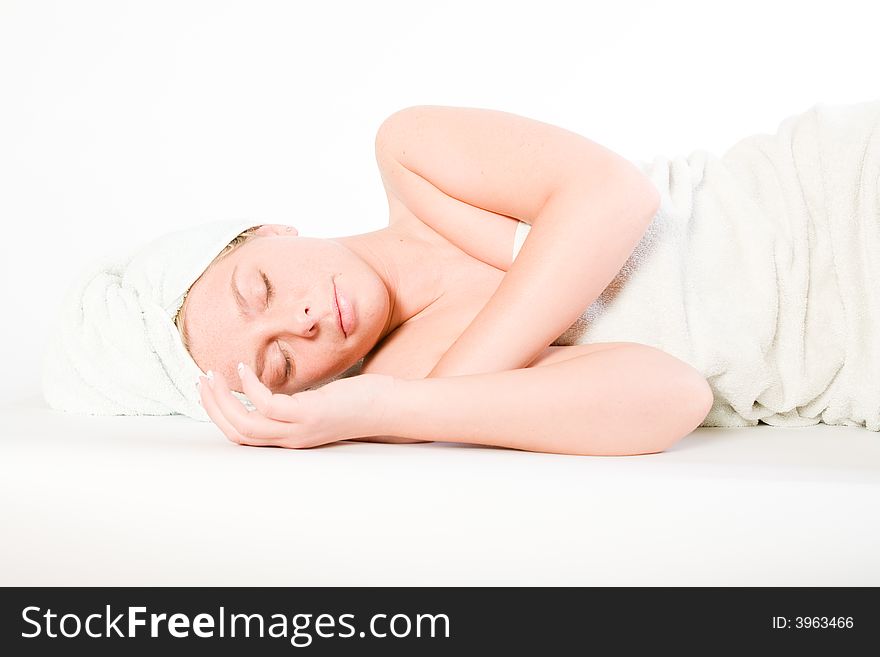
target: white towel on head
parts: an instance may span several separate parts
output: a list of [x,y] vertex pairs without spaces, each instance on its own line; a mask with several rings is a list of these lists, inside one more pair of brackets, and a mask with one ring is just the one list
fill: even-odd
[[[740,140],[720,157],[699,149],[688,156],[657,157],[651,162],[634,161],[661,191],[661,208],[628,261],[602,294],[554,344],[563,345],[627,340],[655,346],[692,365],[708,379],[716,398],[703,426],[753,426],[759,422],[779,426],[804,426],[819,423],[860,426],[880,432],[880,100],[852,104],[821,104],[783,119],[775,134],[758,134]],[[519,224],[513,250],[515,258],[528,234],[528,224]]]
[[199,403],[196,381],[201,371],[185,348],[173,320],[189,288],[226,245],[241,232],[259,223],[250,218],[211,222],[169,233],[124,257],[99,262],[81,275],[67,292],[49,339],[43,362],[43,393],[50,406],[63,411],[95,415],[158,415],[181,414],[200,420],[210,419]]

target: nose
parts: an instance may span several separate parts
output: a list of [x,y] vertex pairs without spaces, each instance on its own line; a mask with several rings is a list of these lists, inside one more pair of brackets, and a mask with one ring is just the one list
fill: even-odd
[[[281,322],[286,324],[286,329],[304,337],[309,337],[317,331],[317,319],[311,311],[308,305],[301,303],[292,313],[292,318],[290,313],[278,312],[281,316]],[[280,330],[285,330],[283,323]]]
[[307,301],[297,300],[287,304],[277,303],[266,311],[257,323],[258,327],[257,331],[263,338],[271,338],[297,336],[308,338],[312,337],[318,330],[319,319]]

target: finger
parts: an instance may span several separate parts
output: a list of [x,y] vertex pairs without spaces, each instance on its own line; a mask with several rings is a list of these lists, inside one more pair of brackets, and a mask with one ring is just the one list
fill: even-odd
[[213,387],[214,399],[221,413],[244,440],[248,444],[261,446],[278,444],[279,439],[287,437],[289,433],[289,424],[267,418],[258,411],[250,411],[236,398],[232,394],[222,374],[215,372],[213,378]]
[[258,379],[251,369],[241,362],[239,362],[237,367],[242,386],[242,390],[251,402],[265,415],[264,409],[268,403],[272,396],[272,392]]
[[261,382],[250,368],[243,363],[239,363],[238,368],[243,390],[247,397],[260,412],[264,416],[271,419],[289,422],[301,421],[301,417],[298,400],[293,396],[282,394],[274,394]]
[[206,377],[199,376],[199,392],[202,405],[211,419],[231,442],[241,444],[244,439],[223,415],[216,403],[213,392]]

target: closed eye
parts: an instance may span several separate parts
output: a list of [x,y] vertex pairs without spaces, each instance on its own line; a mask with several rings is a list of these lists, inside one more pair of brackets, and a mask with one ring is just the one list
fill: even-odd
[[[280,352],[283,355],[285,363],[283,376],[281,378],[281,384],[285,384],[290,375],[291,367],[291,360],[289,356],[281,346],[280,343],[276,343]],[[266,306],[267,308],[274,295],[274,290],[266,274],[262,271],[259,271],[266,288]]]
[[291,367],[291,360],[289,356],[279,344],[279,349],[284,357],[285,361],[285,367],[284,374],[282,379],[282,383],[286,383],[290,375]]

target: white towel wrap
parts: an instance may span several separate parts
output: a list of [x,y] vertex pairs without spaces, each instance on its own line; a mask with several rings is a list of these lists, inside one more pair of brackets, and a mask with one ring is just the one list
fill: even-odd
[[43,362],[43,393],[50,407],[68,412],[96,415],[152,415],[183,414],[201,420],[210,419],[199,404],[196,382],[201,371],[186,350],[173,320],[189,288],[226,245],[238,234],[257,223],[250,218],[206,223],[168,234],[122,258],[100,261],[83,273],[68,290],[49,339]]
[[[880,122],[880,100],[847,105],[818,104],[781,122],[775,135],[759,134],[740,140],[719,158],[703,150],[670,158],[658,156],[650,163],[634,160],[661,192],[661,208],[630,258],[602,294],[554,344],[562,345],[614,341],[633,341],[655,346],[694,366],[707,378],[715,394],[715,403],[703,426],[752,426],[760,422],[780,426],[806,426],[820,422],[880,430]],[[521,222],[515,234],[514,259],[525,240],[530,226]]]

